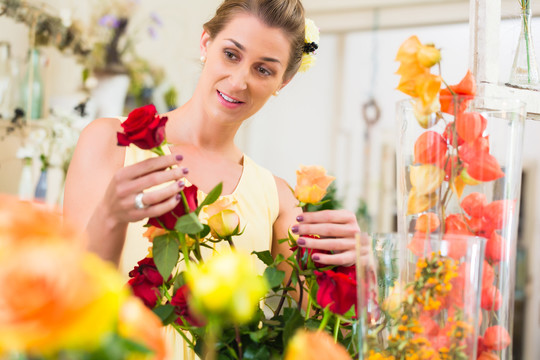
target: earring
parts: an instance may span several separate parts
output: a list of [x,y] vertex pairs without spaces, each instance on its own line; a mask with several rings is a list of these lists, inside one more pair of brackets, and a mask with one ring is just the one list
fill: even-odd
[[200,58],[200,60],[201,64],[205,64],[206,60],[206,56],[202,55]]
[[279,94],[279,90],[276,90],[273,94],[274,96],[278,96]]

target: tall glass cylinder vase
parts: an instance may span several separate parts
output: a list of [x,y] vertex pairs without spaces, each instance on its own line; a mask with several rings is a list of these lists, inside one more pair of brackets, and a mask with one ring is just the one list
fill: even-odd
[[416,117],[414,100],[408,100],[398,103],[397,111],[399,126],[397,153],[398,209],[398,231],[403,234],[414,232],[418,238],[426,234],[481,236],[487,238],[483,273],[489,274],[483,278],[481,305],[483,311],[479,342],[479,352],[485,352],[495,359],[511,359],[512,349],[511,337],[514,305],[515,279],[515,265],[522,164],[523,129],[525,116],[524,102],[508,99],[462,97],[454,96],[440,99],[441,110],[430,115],[430,120],[419,122]]
[[[360,359],[462,359],[477,360],[477,339],[479,330],[482,265],[484,254],[485,238],[457,235],[443,238],[439,235],[418,236],[395,233],[387,234],[372,234],[373,260],[377,282],[377,297],[363,297],[364,292],[358,291],[360,332],[364,335],[360,338]],[[369,274],[369,270],[359,262],[357,266],[358,275],[360,279]]]
[[41,119],[43,115],[44,86],[41,71],[41,56],[39,50],[35,48],[30,50],[27,68],[21,87],[21,99],[22,103],[21,106],[26,113],[28,119]]
[[535,88],[540,85],[540,81],[536,55],[532,38],[530,0],[521,0],[522,4],[522,8],[520,26],[520,34],[517,45],[511,70],[509,82],[510,84],[528,88]]

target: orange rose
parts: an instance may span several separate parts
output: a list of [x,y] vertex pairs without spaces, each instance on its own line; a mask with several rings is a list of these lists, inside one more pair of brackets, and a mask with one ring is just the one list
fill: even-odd
[[103,337],[114,329],[120,302],[125,295],[122,278],[111,265],[104,263],[94,255],[84,255],[68,244],[51,243],[38,246],[28,244],[20,245],[11,254],[0,259],[0,281],[2,288],[0,295],[0,348],[41,353],[52,353],[60,349],[78,348],[89,349],[98,346]]
[[484,345],[487,349],[492,350],[498,351],[502,350],[506,348],[510,345],[511,341],[510,336],[508,332],[504,327],[497,325],[486,328],[484,335]]
[[300,166],[300,170],[296,170],[297,178],[297,184],[295,188],[295,196],[300,202],[308,204],[314,204],[319,202],[326,194],[327,189],[331,182],[335,180],[335,177],[326,175],[326,170],[321,166]]
[[154,238],[159,236],[164,235],[168,233],[168,231],[162,228],[160,228],[150,225],[152,226],[149,226],[143,235],[143,237],[145,237],[151,242],[153,242]]
[[152,360],[167,359],[167,348],[161,331],[162,325],[160,319],[137,298],[131,297],[121,306],[119,317],[119,331],[120,335],[143,345],[153,351]]
[[332,337],[328,333],[321,331],[312,332],[314,331],[298,330],[290,341],[287,347],[284,358],[286,360],[301,360],[324,359],[342,360],[351,359],[351,358],[345,348],[340,344],[335,343]]

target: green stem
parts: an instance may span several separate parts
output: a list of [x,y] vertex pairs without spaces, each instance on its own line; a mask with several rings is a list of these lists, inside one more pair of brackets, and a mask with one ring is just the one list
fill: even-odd
[[191,212],[191,210],[187,201],[187,199],[183,191],[180,192],[182,199],[182,201],[184,205],[184,207],[186,214]]
[[328,307],[326,307],[323,311],[323,318],[319,326],[318,330],[320,331],[324,331],[325,328],[332,314],[331,313]]
[[231,236],[227,236],[225,240],[228,242],[232,250],[233,249],[234,251],[235,247],[235,246]]
[[307,321],[309,319],[311,311],[312,305],[312,301],[311,296],[308,296],[308,302],[305,317],[305,321]]
[[340,327],[340,320],[341,319],[337,318],[335,323],[334,330],[333,334],[334,342],[337,343],[337,340]]
[[185,342],[193,349],[195,348],[195,344],[185,335],[184,330],[180,328],[177,324],[173,322],[174,323],[170,323],[180,336],[181,335]]
[[185,234],[181,233],[179,233],[182,253],[184,257],[184,260],[186,264],[186,268],[189,270],[191,263],[185,237]]
[[525,6],[522,10],[523,28],[525,39],[526,48],[527,64],[528,83],[530,84],[532,80],[531,79],[531,74],[530,55],[530,51],[529,46],[530,48],[529,39],[529,1],[527,1]]

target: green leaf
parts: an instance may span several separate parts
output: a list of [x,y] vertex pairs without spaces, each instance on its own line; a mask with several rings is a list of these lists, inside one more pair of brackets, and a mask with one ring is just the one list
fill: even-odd
[[197,208],[194,212],[198,215],[203,207],[205,206],[213,203],[218,199],[221,194],[222,190],[222,184],[221,182],[213,188],[208,194],[203,201]]
[[277,269],[273,267],[267,267],[264,272],[264,276],[268,282],[269,286],[272,288],[276,287],[281,285],[285,277],[285,272]]
[[159,272],[162,276],[165,282],[168,279],[172,271],[176,265],[178,261],[179,257],[179,240],[172,234],[161,235],[153,239],[153,251],[154,261]]
[[185,284],[185,279],[184,281],[183,273],[179,274],[178,274],[174,280],[173,287],[173,294],[176,293],[177,290]]
[[268,348],[266,346],[262,345],[251,344],[245,350],[243,355],[243,359],[248,360],[266,360],[270,359],[270,352]]
[[196,213],[193,212],[188,214],[184,215],[177,220],[175,227],[176,230],[185,234],[193,235],[197,234],[203,230],[204,230],[204,227],[199,220]]
[[163,325],[167,325],[174,321],[176,317],[176,315],[174,312],[174,306],[170,304],[164,304],[166,305],[161,305],[153,309],[152,311],[160,318]]
[[267,251],[256,252],[258,251],[253,251],[252,254],[254,254],[264,263],[268,266],[271,266],[274,262],[274,260],[270,252],[271,251],[265,250]]
[[264,327],[259,330],[253,332],[253,331],[249,333],[249,336],[254,342],[259,343],[261,339],[268,335],[268,331],[269,331],[268,327]]
[[210,232],[210,227],[208,225],[204,224],[202,224],[204,228],[198,235],[200,239],[202,239],[206,237]]
[[304,319],[300,311],[296,308],[284,308],[284,317],[285,327],[283,331],[283,343],[285,347],[298,328],[303,327],[304,323]]

